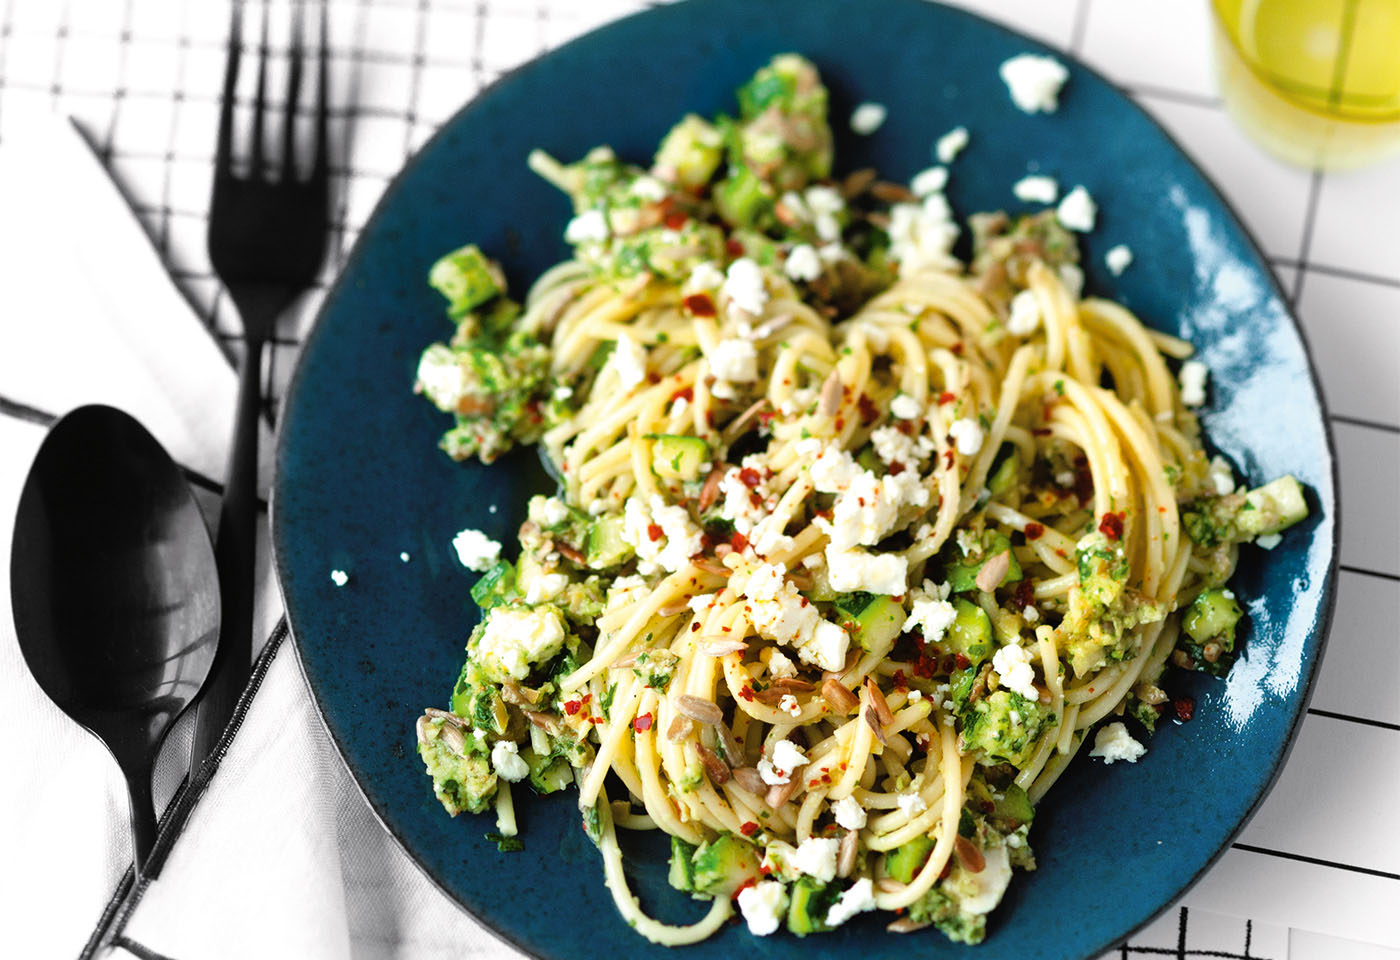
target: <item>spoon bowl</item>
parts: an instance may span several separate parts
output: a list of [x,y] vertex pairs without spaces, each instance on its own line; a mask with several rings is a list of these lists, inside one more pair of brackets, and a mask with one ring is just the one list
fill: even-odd
[[218,641],[221,609],[214,555],[205,523],[183,474],[158,441],[133,418],[111,407],[92,405],[75,409],[52,426],[33,462],[18,505],[11,555],[11,589],[18,642],[30,671],[53,702],[106,745],[126,777],[131,804],[134,861],[139,874],[154,842],[156,827],[150,779],[159,747],[178,716],[194,700],[209,672]]

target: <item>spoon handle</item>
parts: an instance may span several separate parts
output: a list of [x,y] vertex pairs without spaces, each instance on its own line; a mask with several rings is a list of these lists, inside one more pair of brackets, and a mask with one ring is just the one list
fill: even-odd
[[144,873],[146,863],[156,840],[157,824],[151,786],[152,770],[147,766],[140,770],[127,772],[127,777],[132,835],[134,870],[138,878]]

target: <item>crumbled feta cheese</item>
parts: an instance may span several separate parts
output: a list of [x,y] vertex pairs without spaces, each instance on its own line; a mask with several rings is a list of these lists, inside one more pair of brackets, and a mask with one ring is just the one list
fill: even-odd
[[1038,299],[1031,290],[1023,290],[1014,296],[1010,304],[1007,331],[1016,336],[1030,336],[1041,323],[1041,311]]
[[911,396],[900,393],[893,398],[890,405],[890,412],[895,418],[907,420],[917,419],[923,412],[920,404]]
[[566,505],[557,497],[540,497],[533,498],[529,506],[529,512],[534,514],[533,519],[543,527],[556,527],[568,520],[570,513]]
[[926,643],[938,643],[956,618],[955,608],[946,598],[946,593],[930,581],[926,580],[922,590],[915,590],[912,595],[911,610],[903,626],[903,632],[909,632],[917,628],[921,631]]
[[799,244],[790,251],[784,264],[784,271],[789,278],[795,281],[811,281],[816,279],[822,274],[822,265],[821,260],[815,248],[809,244]]
[[1282,536],[1276,532],[1258,536],[1254,541],[1256,545],[1266,550],[1271,550],[1278,546],[1282,541]]
[[776,880],[763,880],[738,892],[737,901],[750,933],[755,936],[767,936],[777,931],[786,913],[788,900],[785,884]]
[[1120,244],[1111,248],[1105,255],[1105,264],[1114,276],[1121,275],[1133,261],[1133,253],[1128,246]]
[[579,214],[571,219],[566,226],[564,240],[571,245],[592,242],[601,242],[608,239],[610,231],[607,219],[603,211],[599,209],[590,209]]
[[744,588],[744,595],[754,601],[766,601],[775,599],[782,591],[785,585],[786,568],[783,563],[773,564],[764,563],[759,565],[750,575]]
[[639,558],[639,571],[645,574],[652,573],[659,567],[673,573],[686,564],[690,557],[701,551],[703,532],[693,522],[683,507],[668,504],[658,495],[652,495],[649,505],[638,497],[630,497],[625,505],[622,538],[634,548]]
[[1120,760],[1134,763],[1146,753],[1146,748],[1129,734],[1124,724],[1120,722],[1115,722],[1099,729],[1090,756],[1103,758],[1108,765]]
[[778,202],[795,218],[801,222],[812,222],[812,213],[802,195],[795,191],[787,191],[780,197]]
[[751,545],[755,553],[762,557],[766,557],[776,553],[790,551],[796,546],[796,540],[783,532],[785,524],[781,517],[775,515],[766,517],[754,526]]
[[654,177],[647,175],[643,175],[636,178],[631,185],[630,189],[631,193],[640,198],[652,202],[658,202],[662,200],[668,195],[669,191],[665,184]]
[[546,662],[562,649],[566,633],[561,617],[555,608],[532,609],[512,607],[496,607],[490,613],[473,652],[473,657],[497,682],[508,679],[525,680],[529,674],[531,665]]
[[1084,284],[1084,275],[1082,269],[1075,264],[1063,263],[1058,268],[1059,277],[1070,298],[1078,300],[1082,293]]
[[1036,700],[1039,694],[1034,685],[1035,677],[1032,654],[1018,644],[1012,643],[998,649],[993,656],[993,669],[998,675],[1002,686],[1032,701]]
[[954,220],[946,199],[941,193],[930,193],[919,203],[896,203],[889,208],[890,223],[887,232],[890,238],[890,254],[900,261],[902,275],[928,267],[948,270],[960,268],[960,264],[950,253],[960,231]]
[[897,796],[897,807],[908,816],[913,817],[927,809],[927,804],[921,795],[915,791],[908,793],[902,793]]
[[1021,54],[1002,63],[999,69],[1000,75],[1007,87],[1014,104],[1025,113],[1054,113],[1058,107],[1058,95],[1069,75],[1068,70],[1058,61],[1051,57],[1031,54]]
[[1218,455],[1211,460],[1208,475],[1215,493],[1222,496],[1233,493],[1236,487],[1232,470],[1228,461],[1222,456]]
[[951,424],[949,428],[949,435],[953,438],[958,452],[965,457],[975,456],[981,449],[985,438],[985,432],[978,421],[970,418],[962,418]]
[[848,795],[830,805],[833,812],[837,825],[849,830],[857,830],[865,827],[868,821],[868,813],[853,796]]
[[1037,608],[1028,604],[1022,611],[1022,615],[1026,622],[1030,624],[1037,623],[1040,619],[1040,614]]
[[846,491],[838,495],[834,503],[829,535],[833,545],[842,550],[860,545],[873,545],[879,542],[897,518],[897,506],[883,481],[892,477],[879,478],[869,471],[864,471],[850,483]]
[[817,185],[808,188],[805,193],[805,201],[814,215],[841,213],[845,208],[845,201],[840,192],[831,186]]
[[408,552],[400,552],[399,557],[402,562],[406,563],[410,561],[411,557]]
[[484,572],[489,569],[498,561],[502,548],[501,544],[475,529],[464,529],[456,534],[452,543],[461,564],[470,570],[477,572]]
[[816,490],[822,493],[841,493],[848,489],[851,483],[865,472],[854,460],[848,451],[834,447],[825,447],[810,468],[810,476]]
[[886,464],[898,462],[908,467],[916,465],[920,458],[912,438],[894,426],[879,427],[871,433],[870,440],[878,457]]
[[1182,403],[1189,407],[1203,405],[1206,401],[1206,395],[1205,390],[1210,369],[1202,362],[1195,360],[1186,360],[1182,365],[1179,375]]
[[825,920],[826,925],[833,928],[841,925],[857,914],[875,910],[877,906],[873,890],[873,883],[869,877],[862,877],[842,893],[837,902],[830,907]]
[[802,708],[794,695],[790,694],[784,694],[780,699],[778,706],[783,711],[794,717],[799,717],[802,712]]
[[795,641],[800,659],[814,664],[825,671],[835,671],[843,668],[848,651],[850,639],[845,629],[827,620],[819,620],[809,638]]
[[922,198],[928,195],[942,191],[947,184],[948,176],[948,171],[946,167],[938,166],[932,166],[915,175],[910,182],[910,190],[918,197]]
[[529,768],[527,764],[518,754],[518,745],[514,742],[506,740],[499,740],[493,745],[491,753],[491,763],[498,776],[509,782],[518,782],[528,776]]
[[442,412],[454,412],[469,388],[468,376],[456,353],[441,344],[436,344],[423,351],[417,368],[415,389],[423,394]]
[[724,273],[716,267],[712,261],[702,261],[693,268],[685,284],[685,289],[690,292],[718,290],[723,284],[725,279]]
[[911,704],[919,702],[924,699],[924,695],[922,691],[916,688],[910,688],[907,693],[907,702]]
[[771,649],[768,664],[769,675],[774,678],[791,678],[797,675],[797,668],[793,661],[781,651],[776,649]]
[[1088,232],[1093,230],[1097,213],[1097,207],[1086,189],[1082,185],[1076,187],[1062,199],[1056,209],[1056,216],[1061,225],[1067,229],[1079,232]]
[[732,382],[750,382],[757,379],[757,350],[749,340],[735,338],[723,340],[718,343],[709,357],[712,372],[719,379]]
[[808,764],[809,760],[799,747],[790,740],[785,739],[777,741],[772,750],[771,758],[761,757],[757,764],[757,768],[764,782],[770,785],[783,785],[789,783],[793,772],[800,767]]
[[698,615],[704,612],[714,605],[717,594],[712,593],[700,594],[691,597],[687,602],[687,606],[694,614]]
[[865,136],[872,134],[885,122],[887,115],[887,108],[882,104],[874,102],[863,102],[854,109],[850,118],[850,129],[858,135]]
[[755,261],[747,257],[740,257],[730,264],[723,287],[723,292],[729,299],[731,304],[751,314],[757,315],[762,312],[769,296],[764,283],[763,271]]
[[839,221],[833,214],[822,213],[817,215],[814,225],[819,238],[826,243],[835,243],[841,239],[841,229]]
[[617,374],[624,390],[629,390],[647,379],[646,360],[647,356],[645,348],[638,344],[625,332],[618,336],[609,362]]
[[569,583],[567,575],[559,573],[541,574],[535,578],[526,592],[525,601],[530,604],[535,604],[554,599],[566,589]]
[[958,126],[939,138],[935,145],[935,155],[940,162],[946,164],[951,163],[969,142],[969,135],[967,129],[963,126]]
[[1029,203],[1054,203],[1058,197],[1058,183],[1054,178],[1043,175],[1028,175],[1015,183],[1012,188],[1014,196],[1021,201]]
[[336,587],[343,587],[348,581],[349,577],[345,571],[338,569],[333,569],[330,574],[330,578]]
[[825,551],[830,586],[838,592],[864,591],[879,594],[897,596],[905,594],[907,574],[907,559],[899,554],[873,554],[860,549],[842,550],[829,544]]
[[835,878],[840,841],[836,838],[817,837],[813,836],[802,841],[792,857],[792,864],[801,872],[811,876],[823,883],[829,882]]

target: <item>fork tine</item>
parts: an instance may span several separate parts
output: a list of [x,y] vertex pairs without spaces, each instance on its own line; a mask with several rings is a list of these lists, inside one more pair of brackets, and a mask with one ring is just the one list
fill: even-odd
[[269,56],[268,35],[269,6],[267,0],[263,0],[261,35],[259,50],[259,58],[253,119],[250,175],[255,179],[262,178],[268,166],[264,150],[264,128],[266,124],[266,84],[267,62]]
[[231,4],[231,21],[216,149],[215,168],[217,175],[226,176],[232,171],[231,155],[234,109],[240,57],[242,46],[242,3],[237,0]]
[[295,0],[289,54],[289,75],[285,106],[281,167],[283,180],[297,180],[296,163],[294,153],[297,111],[302,75],[304,52],[302,46],[303,26],[305,5],[299,0]]
[[327,23],[329,16],[326,0],[320,3],[319,48],[318,53],[318,90],[315,123],[315,139],[313,169],[312,175],[314,180],[325,182],[328,176],[328,120],[327,90],[328,86],[327,52],[328,48],[327,33]]

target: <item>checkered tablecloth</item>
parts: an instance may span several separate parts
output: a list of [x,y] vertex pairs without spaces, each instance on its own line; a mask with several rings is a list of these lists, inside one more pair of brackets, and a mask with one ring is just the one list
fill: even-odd
[[[1261,243],[1301,317],[1330,402],[1341,465],[1343,544],[1336,622],[1317,692],[1288,767],[1269,800],[1236,844],[1185,901],[1110,956],[1377,960],[1400,957],[1400,832],[1388,807],[1400,784],[1400,237],[1400,162],[1343,175],[1290,168],[1267,157],[1232,124],[1217,94],[1211,62],[1210,13],[1206,0],[960,0],[962,5],[1042,39],[1102,70],[1156,117],[1218,184]],[[23,134],[37,113],[73,115],[134,209],[169,272],[230,359],[240,351],[240,324],[209,265],[204,240],[229,12],[227,0],[0,0],[0,146]],[[265,395],[273,419],[316,309],[384,187],[423,141],[475,93],[504,71],[602,23],[650,5],[629,0],[330,0],[333,237],[321,282],[281,323],[263,370]],[[346,795],[325,810],[335,820],[346,929],[329,931],[336,956],[456,956],[511,955],[434,890],[380,831],[309,714],[303,751]],[[131,952],[162,950],[162,930],[138,908],[126,930]],[[61,410],[38,410],[0,385],[0,416],[40,422]],[[15,956],[66,955],[70,937],[21,943]],[[24,351],[28,342],[10,314],[0,328],[0,351]],[[272,48],[281,45],[284,0],[272,0]],[[228,956],[212,941],[176,958]],[[101,903],[84,905],[71,922],[87,929]],[[301,682],[293,667],[271,663],[269,677],[282,668],[288,689]],[[248,737],[258,737],[255,702]],[[118,810],[110,829],[125,828]]]

